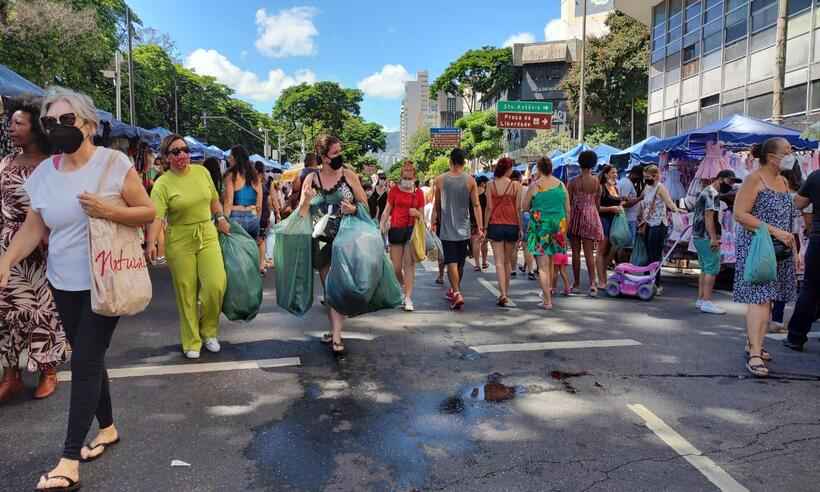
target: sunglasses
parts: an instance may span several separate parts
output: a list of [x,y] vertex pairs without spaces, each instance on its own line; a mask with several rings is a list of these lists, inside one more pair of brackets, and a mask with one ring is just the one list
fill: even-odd
[[77,117],[75,113],[66,113],[58,117],[48,116],[41,117],[41,123],[46,132],[50,132],[59,125],[70,126],[75,126],[76,121]]
[[183,153],[190,155],[190,151],[187,147],[184,147],[180,148],[176,148],[168,151],[169,154],[176,156],[178,156]]

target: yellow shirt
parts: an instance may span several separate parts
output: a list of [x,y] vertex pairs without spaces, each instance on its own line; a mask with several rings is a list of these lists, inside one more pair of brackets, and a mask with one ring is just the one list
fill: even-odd
[[190,165],[188,171],[185,175],[179,175],[171,171],[164,173],[155,183],[152,189],[151,198],[155,205],[157,218],[163,219],[167,217],[169,225],[187,225],[212,220],[211,206],[212,200],[220,200],[209,172],[202,165]]

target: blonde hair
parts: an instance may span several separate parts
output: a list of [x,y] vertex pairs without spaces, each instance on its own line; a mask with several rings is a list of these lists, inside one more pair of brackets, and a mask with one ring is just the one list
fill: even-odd
[[62,101],[66,102],[71,107],[78,118],[93,126],[95,131],[99,125],[100,121],[97,111],[92,99],[87,95],[59,86],[50,86],[46,91],[42,104],[41,115],[45,116],[52,105],[57,102]]
[[649,165],[643,169],[643,173],[646,174],[656,175],[659,174],[659,168],[655,165]]

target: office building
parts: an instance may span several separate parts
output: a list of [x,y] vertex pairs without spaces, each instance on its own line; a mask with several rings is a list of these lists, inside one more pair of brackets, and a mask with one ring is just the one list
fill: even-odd
[[[772,117],[773,85],[776,67],[775,39],[779,0],[667,0],[661,1],[615,0],[616,8],[648,25],[651,31],[651,62],[649,78],[648,134],[661,137],[672,136],[734,114],[742,114],[761,119]],[[820,35],[820,0],[789,0],[786,49],[786,68],[783,113],[786,126],[801,128],[807,126],[820,110]]]
[[405,94],[402,102],[400,118],[400,150],[403,157],[408,155],[411,141],[419,130],[440,127],[453,127],[456,121],[465,114],[465,106],[463,98],[440,92],[432,99],[430,95],[429,76],[427,71],[418,71],[416,80],[405,82]]

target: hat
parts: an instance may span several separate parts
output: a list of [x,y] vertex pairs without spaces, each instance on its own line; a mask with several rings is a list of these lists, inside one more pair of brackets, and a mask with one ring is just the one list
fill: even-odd
[[716,179],[730,179],[734,183],[740,183],[743,181],[735,176],[734,171],[730,170],[722,170],[717,174]]

